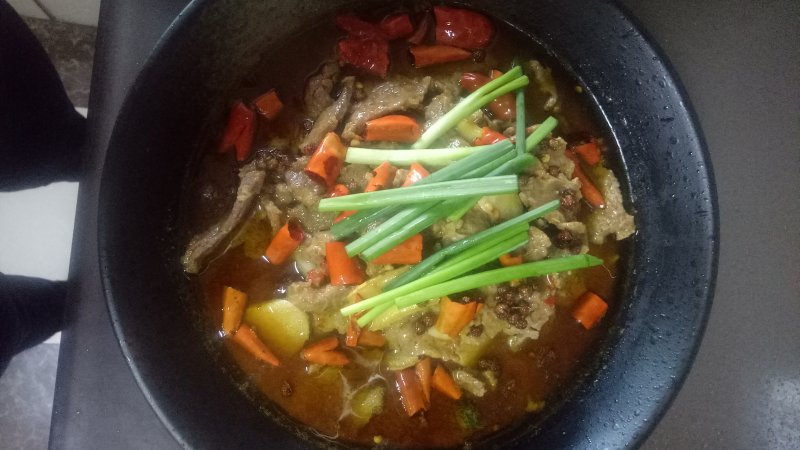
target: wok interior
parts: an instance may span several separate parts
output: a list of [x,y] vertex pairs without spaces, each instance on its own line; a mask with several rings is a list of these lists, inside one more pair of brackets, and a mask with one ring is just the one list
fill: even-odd
[[[264,407],[262,412],[231,381],[231,376],[218,368],[215,351],[204,346],[196,310],[189,307],[197,293],[192,283],[183,275],[178,261],[187,237],[176,218],[183,188],[199,154],[222,122],[229,95],[264,51],[295,35],[307,25],[328,18],[337,10],[352,8],[398,7],[394,2],[366,1],[356,5],[342,1],[265,2],[255,1],[197,1],[188,8],[178,29],[159,48],[130,95],[116,126],[103,177],[100,225],[101,266],[112,316],[121,344],[148,399],[175,437],[184,445],[210,447],[250,447],[267,444],[289,448],[303,448],[309,439],[319,445],[338,446],[314,437],[312,432],[295,425],[277,411]],[[624,328],[641,329],[652,305],[645,297],[658,285],[647,282],[649,270],[632,271],[621,294],[628,304],[612,321],[616,323],[584,373],[608,383],[612,369],[628,363],[637,355],[623,352],[618,332]],[[490,445],[539,442],[555,443],[564,424],[594,422],[592,408],[570,408],[587,400],[587,388],[581,376],[542,424],[522,424],[492,437]],[[535,18],[522,13],[531,9],[527,2],[515,1],[499,5],[489,1],[475,1],[469,7],[490,12],[497,20],[508,20],[547,41],[547,22],[556,12],[552,6],[541,9]],[[636,166],[628,174],[635,209],[640,233],[660,232],[647,199],[650,194],[645,182],[653,168]],[[628,267],[639,267],[650,256],[644,242],[637,237]],[[623,153],[624,160],[637,156]],[[598,373],[600,363],[607,365]]]

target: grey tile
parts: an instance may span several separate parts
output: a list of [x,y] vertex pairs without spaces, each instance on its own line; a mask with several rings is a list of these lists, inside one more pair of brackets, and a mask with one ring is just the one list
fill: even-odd
[[88,101],[96,34],[96,27],[65,23],[53,20],[44,20],[25,17],[24,20],[42,44],[54,65],[63,83],[68,96],[76,107],[88,107]]
[[16,449],[34,450],[47,448],[48,442],[56,372],[59,349],[59,344],[40,344],[17,355],[12,359],[6,371],[0,378],[0,436],[2,440],[1,448],[9,450]]

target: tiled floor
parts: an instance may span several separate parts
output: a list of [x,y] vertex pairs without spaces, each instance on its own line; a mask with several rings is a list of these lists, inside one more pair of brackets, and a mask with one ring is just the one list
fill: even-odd
[[[11,193],[0,193],[0,272],[58,280],[67,278],[78,187],[78,183],[55,183],[41,188]],[[16,356],[0,379],[0,449],[47,449],[59,344],[58,334],[47,341]],[[68,96],[85,116],[88,99],[96,28],[26,17],[25,21],[42,43],[60,75]],[[14,7],[25,2],[11,1]]]

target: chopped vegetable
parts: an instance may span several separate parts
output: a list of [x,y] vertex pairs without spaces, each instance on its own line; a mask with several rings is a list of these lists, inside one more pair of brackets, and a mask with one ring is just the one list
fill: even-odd
[[316,364],[322,365],[343,366],[348,364],[349,360],[346,355],[339,351],[334,350],[338,345],[338,339],[334,336],[330,336],[308,346],[302,350],[301,355],[304,360]]
[[578,178],[581,184],[581,192],[585,200],[594,208],[601,208],[605,207],[605,201],[602,195],[593,182],[583,170],[579,159],[575,154],[568,150],[564,154],[574,162],[573,177]]
[[232,336],[232,340],[246,350],[257,359],[275,366],[279,366],[280,362],[278,359],[266,345],[260,340],[249,326],[242,324],[239,327],[236,333]]
[[332,285],[356,285],[364,282],[365,275],[357,261],[347,255],[345,248],[345,244],[341,242],[328,242],[326,245],[326,260]]
[[473,145],[478,145],[474,143],[479,140],[483,134],[482,128],[477,125],[469,118],[465,118],[457,123],[455,128],[458,133],[465,139],[469,142],[473,143]]
[[338,135],[332,132],[328,132],[309,160],[305,168],[305,173],[311,178],[327,186],[329,189],[333,187],[338,177],[346,157],[347,149],[342,143]]
[[505,254],[505,255],[500,256],[499,261],[502,266],[507,267],[521,264],[523,263],[523,259],[522,255]]
[[348,347],[356,347],[358,344],[359,338],[362,331],[358,325],[355,317],[351,317],[349,321],[345,339],[345,345]]
[[453,338],[455,338],[475,317],[478,307],[478,302],[474,301],[464,304],[452,301],[446,295],[440,299],[440,310],[438,318],[434,326],[439,331]]
[[432,365],[430,357],[425,357],[415,364],[415,372],[420,382],[426,405],[430,404],[431,385],[432,377]]
[[420,137],[421,133],[420,127],[416,120],[406,115],[389,115],[367,121],[365,131],[364,139],[367,141],[384,141],[413,143]]
[[380,29],[387,38],[391,40],[410,36],[414,31],[414,29],[408,14],[402,13],[389,16],[380,21],[379,26]]
[[427,148],[436,140],[462,120],[500,96],[525,86],[529,83],[528,77],[522,74],[522,69],[518,66],[509,70],[506,74],[483,85],[461,101],[453,108],[441,117],[425,131],[419,140],[414,144],[412,148]]
[[270,263],[276,265],[284,264],[304,239],[304,232],[298,223],[294,219],[289,219],[273,238],[265,251],[265,256]]
[[407,175],[401,187],[407,187],[426,177],[430,174],[422,165],[416,162],[413,162],[410,167],[408,171]]
[[453,256],[479,244],[490,240],[497,235],[504,239],[519,231],[528,229],[528,223],[559,208],[560,203],[557,199],[528,211],[528,212],[458,241],[438,251],[410,270],[387,284],[387,290],[393,289],[416,279],[428,273],[438,264],[446,258]]
[[422,185],[418,184],[407,187],[366,193],[354,194],[333,198],[322,199],[319,203],[319,211],[323,212],[353,209],[366,209],[379,207],[388,204],[413,204],[438,200],[447,200],[478,195],[488,195],[512,193],[518,191],[517,177],[512,175],[503,176],[487,177],[479,179],[467,179],[426,184]]
[[525,97],[524,89],[521,88],[517,90],[516,97],[516,118],[515,143],[518,155],[524,154],[526,145],[525,138],[526,131],[525,126]]
[[255,130],[255,112],[239,100],[233,107],[230,112],[228,122],[219,149],[219,153],[225,153],[234,148],[237,161],[242,161],[246,160],[250,153],[252,148],[252,143]]
[[408,416],[410,417],[421,411],[426,410],[426,403],[421,383],[417,376],[414,368],[408,368],[395,373],[395,379],[397,388],[400,394],[402,404]]
[[461,398],[462,394],[461,388],[456,384],[452,377],[444,367],[440,363],[434,371],[432,379],[432,387],[443,394],[452,399],[457,400]]
[[340,61],[361,69],[381,77],[387,77],[389,63],[388,54],[389,47],[387,41],[381,38],[361,38],[349,37],[338,41],[338,52]]
[[375,264],[380,264],[384,265],[389,264],[393,265],[398,264],[417,264],[422,260],[423,246],[423,238],[421,234],[416,234],[402,243],[394,247],[371,261]]
[[348,195],[350,192],[346,185],[340,184],[336,184],[328,195],[328,197],[336,197],[346,195]]
[[254,100],[253,103],[255,110],[264,117],[269,120],[275,119],[283,108],[283,104],[280,99],[277,93],[274,89],[271,89]]
[[359,336],[357,343],[362,346],[373,347],[383,347],[386,343],[386,339],[383,334],[373,331],[366,329],[362,329]]
[[382,385],[373,383],[374,384],[368,384],[358,389],[353,395],[350,401],[350,410],[352,414],[353,422],[358,426],[364,426],[373,416],[381,413],[383,409],[385,393],[385,389]]
[[457,47],[446,45],[415,45],[409,48],[414,59],[414,63],[415,67],[420,68],[427,67],[433,65],[464,60],[468,59],[473,55],[468,51]]
[[608,308],[608,304],[598,295],[590,291],[586,291],[578,300],[575,306],[572,310],[572,315],[586,330],[593,328],[605,314]]
[[598,164],[601,160],[601,155],[600,150],[598,146],[594,140],[580,145],[575,146],[571,148],[573,152],[579,156],[585,163],[591,166]]
[[[516,107],[514,98],[509,92],[491,101],[487,106],[494,117],[504,120],[514,120],[516,116]],[[479,73],[469,72],[463,73],[460,79],[460,85],[469,92],[473,92],[482,86],[494,79],[502,77],[502,72],[493,69],[491,78]]]
[[415,162],[419,162],[433,166],[445,166],[453,162],[474,154],[486,151],[493,151],[496,149],[483,146],[479,147],[462,147],[450,148],[410,150],[406,149],[389,150],[383,149],[374,149],[358,147],[348,147],[346,162],[353,164],[378,164],[382,162],[389,162],[395,165],[402,166],[409,166]]
[[247,300],[247,294],[231,287],[225,286],[223,293],[222,311],[223,313],[222,328],[225,334],[230,336],[236,332],[241,322]]
[[452,45],[468,49],[482,49],[488,45],[494,34],[494,27],[490,19],[482,14],[465,9],[441,6],[435,6],[434,11],[436,19],[436,42],[440,44]]
[[480,428],[480,415],[475,406],[470,403],[465,403],[461,401],[456,412],[456,418],[459,425],[462,429],[469,431],[473,431]]
[[484,126],[481,130],[481,136],[474,141],[474,145],[479,146],[484,145],[488,145],[492,144],[508,139],[505,135],[492,129]]
[[340,14],[335,17],[335,23],[338,28],[344,31],[351,37],[374,38],[385,39],[386,37],[384,32],[379,26],[359,18],[352,14]]
[[310,333],[309,315],[287,300],[277,299],[252,305],[246,308],[244,318],[245,322],[250,325],[257,335],[261,339],[279,354],[283,356],[290,356],[298,353],[309,339]]
[[373,170],[373,176],[368,183],[365,189],[365,192],[372,192],[392,187],[392,183],[396,174],[397,168],[387,162],[383,162],[378,167]]
[[455,293],[495,284],[499,284],[513,280],[545,275],[546,274],[580,269],[603,264],[602,260],[590,255],[582,254],[540,261],[486,271],[454,279],[413,292],[396,298],[395,304],[401,308],[432,299],[454,294]]

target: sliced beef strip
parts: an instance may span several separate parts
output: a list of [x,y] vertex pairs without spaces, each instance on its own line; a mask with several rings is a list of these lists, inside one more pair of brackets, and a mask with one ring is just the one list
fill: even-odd
[[404,112],[421,108],[426,95],[431,85],[431,78],[427,76],[420,79],[415,79],[403,77],[399,77],[385,81],[375,86],[364,100],[354,105],[353,109],[344,128],[342,135],[344,139],[349,141],[359,136],[363,131],[366,121],[392,113]]
[[305,89],[304,96],[305,112],[308,117],[316,118],[327,108],[334,102],[331,97],[331,93],[335,84],[335,80],[339,72],[339,67],[337,62],[328,62],[323,65],[318,74],[311,77],[308,82]]
[[342,78],[340,94],[335,102],[322,111],[315,121],[313,127],[299,145],[299,149],[303,152],[318,145],[327,133],[335,130],[349,108],[353,93],[355,80],[353,76]]
[[266,158],[258,157],[250,163],[242,167],[239,172],[240,182],[234,203],[229,213],[220,222],[204,232],[199,234],[192,238],[182,259],[183,265],[187,273],[197,273],[201,271],[214,255],[224,249],[228,242],[234,237],[235,233],[248,218],[263,186],[266,176]]
[[433,123],[453,108],[458,101],[460,89],[459,84],[459,74],[435,78],[432,83],[433,89],[439,93],[432,97],[425,109],[425,129],[429,128]]

